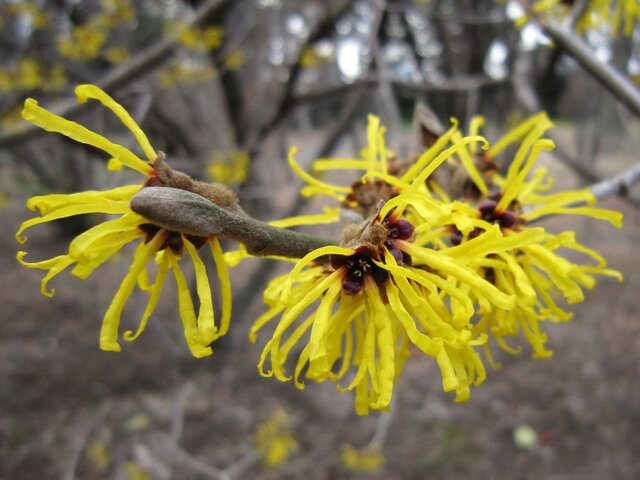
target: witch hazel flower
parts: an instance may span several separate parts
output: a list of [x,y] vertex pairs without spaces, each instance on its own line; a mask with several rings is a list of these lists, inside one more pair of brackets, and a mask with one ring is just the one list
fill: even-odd
[[[19,251],[16,258],[22,265],[48,271],[42,281],[41,292],[50,297],[55,291],[47,289],[48,281],[72,265],[71,273],[80,278],[86,278],[98,267],[130,243],[138,241],[128,272],[121,283],[103,319],[100,337],[100,349],[119,352],[119,325],[124,304],[136,287],[148,292],[149,297],[137,331],[126,331],[122,337],[130,342],[142,333],[159,300],[168,271],[172,270],[178,291],[179,310],[183,325],[185,338],[192,354],[198,358],[213,353],[209,344],[228,331],[231,309],[231,295],[229,279],[221,248],[217,238],[192,235],[153,223],[131,209],[130,200],[139,191],[149,186],[160,186],[184,189],[205,197],[230,209],[234,208],[236,198],[216,185],[192,181],[186,174],[172,170],[165,161],[164,154],[155,152],[144,133],[123,107],[98,87],[91,85],[80,85],[75,90],[80,104],[94,98],[114,112],[122,122],[134,135],[148,160],[143,160],[131,151],[80,125],[58,116],[42,108],[32,99],[26,99],[23,116],[26,120],[48,131],[59,133],[78,142],[94,146],[111,155],[108,168],[117,170],[125,166],[144,175],[143,184],[123,186],[104,191],[89,191],[71,194],[55,194],[33,197],[26,203],[31,210],[37,210],[41,216],[25,221],[15,235],[20,244],[27,240],[21,235],[26,229],[36,225],[71,216],[94,213],[113,216],[72,239],[67,253],[44,261],[30,262],[25,260],[27,252]],[[215,323],[211,286],[206,268],[200,256],[200,250],[207,245],[215,261],[221,289],[223,313],[219,325]],[[197,282],[197,293],[200,305],[197,316],[180,262],[183,257],[189,257],[193,264]],[[154,259],[157,266],[155,278],[151,283],[146,265]]]
[[[438,243],[444,253],[455,258],[476,256],[470,263],[482,276],[504,292],[517,296],[516,308],[508,310],[497,308],[476,292],[469,291],[469,295],[480,305],[478,318],[473,327],[474,334],[486,333],[493,337],[503,350],[516,354],[521,351],[521,346],[509,345],[507,338],[514,339],[522,333],[533,349],[533,358],[548,357],[553,353],[545,348],[547,337],[540,325],[544,320],[567,321],[574,315],[558,305],[558,292],[570,305],[584,300],[583,288],[593,288],[596,282],[594,274],[613,277],[621,281],[623,276],[617,271],[608,269],[606,261],[599,253],[577,242],[575,232],[569,231],[553,234],[545,230],[539,240],[512,249],[499,252],[481,251],[471,245],[471,240],[486,235],[490,229],[499,229],[503,236],[509,238],[535,230],[529,224],[551,215],[583,215],[608,222],[618,228],[622,227],[622,216],[619,212],[592,207],[597,201],[589,189],[543,194],[549,191],[553,183],[546,168],[539,168],[531,175],[532,167],[542,151],[554,149],[553,141],[541,137],[553,125],[545,113],[540,113],[527,119],[494,144],[485,154],[491,161],[511,143],[521,141],[504,177],[496,171],[487,184],[472,163],[464,163],[480,195],[476,203],[453,202],[453,209],[464,213],[473,220],[473,228],[462,232],[458,226],[452,225],[442,230]],[[572,250],[591,258],[596,264],[580,264],[572,262],[559,253],[561,249]],[[485,348],[488,360],[495,365],[489,347],[487,342]],[[451,247],[441,240],[448,236]],[[475,119],[475,125],[482,125],[482,119]]]
[[[265,301],[271,308],[256,320],[249,337],[255,342],[257,332],[273,320],[279,318],[271,338],[264,347],[259,364],[260,373],[285,381],[293,379],[298,388],[304,387],[301,375],[306,366],[306,377],[316,381],[330,380],[340,383],[351,371],[351,381],[338,384],[339,390],[355,390],[355,406],[357,414],[368,414],[369,409],[388,409],[395,381],[400,374],[411,345],[439,363],[444,391],[456,391],[456,401],[467,401],[471,385],[481,383],[485,377],[484,367],[474,347],[485,342],[485,335],[473,335],[469,324],[475,308],[461,285],[468,285],[505,310],[514,306],[514,297],[505,294],[483,279],[470,267],[439,252],[413,244],[414,227],[408,220],[401,218],[402,208],[384,208],[379,214],[358,225],[351,225],[345,229],[340,246],[327,246],[315,250],[300,260],[289,273],[273,280],[265,292]],[[293,376],[286,374],[286,365],[291,352],[299,342],[305,345],[296,359]],[[396,207],[404,200],[401,195],[393,199]],[[265,364],[269,359],[271,368],[265,371]]]

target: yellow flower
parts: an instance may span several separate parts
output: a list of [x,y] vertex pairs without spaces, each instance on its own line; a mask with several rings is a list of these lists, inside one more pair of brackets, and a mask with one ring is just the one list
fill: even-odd
[[254,436],[254,441],[260,455],[265,465],[270,468],[276,467],[286,461],[292,453],[298,449],[297,443],[293,437],[288,426],[289,422],[288,416],[284,410],[279,409],[272,413],[267,421],[259,425]]
[[163,27],[166,34],[176,36],[180,44],[187,49],[195,51],[209,51],[214,49],[221,45],[224,36],[224,32],[222,28],[217,26],[211,26],[204,28],[189,25],[185,22],[176,20],[168,23]]
[[[47,291],[47,282],[66,268],[75,264],[72,273],[81,278],[85,278],[128,243],[139,240],[129,271],[123,280],[104,317],[100,337],[100,348],[119,352],[118,327],[122,310],[126,301],[136,286],[149,292],[149,298],[137,332],[125,332],[123,339],[133,341],[143,330],[158,301],[166,275],[172,268],[178,290],[179,308],[186,340],[193,355],[199,357],[212,354],[210,343],[228,330],[231,304],[229,280],[218,239],[195,237],[158,227],[131,210],[128,200],[144,186],[172,186],[165,177],[163,155],[157,155],[144,133],[122,106],[97,87],[90,85],[81,85],[75,89],[79,102],[83,103],[90,99],[96,99],[114,112],[135,137],[148,159],[144,161],[129,150],[82,126],[53,114],[41,108],[34,99],[26,99],[23,115],[25,119],[46,130],[60,133],[76,141],[97,147],[113,157],[108,164],[111,169],[119,169],[124,165],[143,174],[146,178],[144,185],[129,185],[105,191],[89,191],[67,195],[55,194],[31,198],[26,205],[32,210],[38,210],[41,216],[24,222],[15,236],[22,244],[27,239],[20,236],[24,230],[34,225],[70,216],[91,213],[118,215],[78,235],[70,244],[68,253],[43,261],[30,263],[24,260],[26,252],[18,252],[17,259],[24,265],[49,271],[42,281],[41,292],[50,297],[55,291]],[[210,247],[221,283],[223,312],[220,327],[215,326],[211,291],[205,266],[197,251],[207,243]],[[185,249],[194,264],[200,308],[197,319],[186,280],[179,266],[179,261]],[[149,282],[146,265],[153,257],[159,266],[153,283]]]
[[[552,184],[551,179],[545,180],[548,169],[538,168],[530,180],[526,179],[541,151],[554,148],[553,142],[540,137],[553,125],[545,113],[540,113],[524,121],[492,146],[484,155],[491,160],[513,142],[522,140],[505,177],[495,171],[489,187],[472,162],[464,164],[482,196],[475,205],[455,201],[453,208],[474,219],[472,230],[463,231],[453,226],[441,230],[441,235],[448,235],[453,247],[449,248],[440,238],[437,243],[445,254],[454,258],[466,257],[478,272],[502,291],[517,296],[516,308],[509,311],[493,306],[476,291],[470,290],[469,295],[480,304],[480,316],[473,329],[474,334],[491,333],[501,347],[514,354],[521,350],[510,346],[504,341],[504,336],[516,336],[522,331],[534,350],[534,357],[545,357],[552,354],[543,347],[547,339],[539,324],[542,320],[567,321],[573,315],[558,306],[554,298],[556,290],[560,292],[569,304],[584,300],[583,287],[592,288],[595,284],[594,273],[622,279],[620,273],[606,268],[606,262],[601,255],[577,242],[574,232],[566,231],[558,235],[546,232],[537,240],[505,251],[492,253],[471,246],[471,240],[485,235],[497,227],[508,240],[538,229],[530,229],[527,224],[548,215],[577,214],[608,221],[618,228],[622,226],[622,213],[587,206],[572,206],[577,203],[593,205],[596,201],[589,189],[542,195]],[[582,265],[571,262],[556,252],[560,247],[587,255],[596,261],[597,265]],[[482,118],[476,117],[472,122],[477,130],[482,123]],[[489,361],[493,363],[487,344],[484,344]],[[475,152],[465,152],[468,157]]]
[[182,59],[178,58],[173,61],[166,67],[160,70],[158,74],[161,87],[168,88],[185,83],[194,83],[203,81],[216,74],[215,68],[204,61],[193,59]]
[[0,208],[5,208],[9,203],[9,198],[4,192],[0,191]]
[[130,53],[125,47],[121,46],[113,46],[108,48],[105,52],[105,58],[111,62],[116,64],[124,62],[130,58]]
[[[289,274],[274,279],[265,291],[264,299],[270,309],[255,321],[249,337],[255,342],[257,332],[273,319],[280,316],[275,331],[263,350],[258,367],[263,376],[274,376],[283,382],[292,379],[284,373],[287,357],[297,343],[310,331],[306,345],[298,356],[293,377],[297,388],[305,387],[299,378],[307,363],[306,377],[318,381],[340,381],[352,366],[356,367],[355,377],[343,390],[355,390],[355,407],[358,414],[367,415],[369,408],[387,410],[391,397],[395,380],[400,374],[411,343],[425,354],[437,360],[441,371],[444,391],[456,391],[456,402],[469,399],[469,386],[483,381],[485,374],[483,364],[473,347],[485,342],[485,335],[473,335],[469,324],[475,309],[468,294],[469,287],[498,307],[508,310],[514,306],[514,297],[503,293],[482,278],[461,259],[454,259],[436,250],[420,247],[412,243],[415,227],[400,216],[410,203],[414,209],[413,196],[403,194],[389,201],[376,218],[346,228],[341,247],[329,246],[314,250],[299,261]],[[510,246],[501,242],[499,232],[470,241],[479,249],[488,241],[487,251],[502,251]],[[530,244],[541,233],[537,230],[517,238],[517,242]],[[270,358],[271,370],[264,372],[266,358]]]
[[59,38],[57,44],[57,51],[60,56],[75,61],[83,61],[95,59],[99,56],[102,46],[106,43],[108,31],[96,22],[89,21],[85,24],[72,27],[70,34]]
[[[338,222],[343,214],[346,220],[351,222],[364,220],[377,212],[380,203],[406,192],[423,197],[437,213],[436,220],[451,213],[450,205],[445,202],[438,202],[433,193],[426,185],[426,181],[437,168],[469,144],[481,142],[484,148],[488,147],[485,138],[478,136],[463,137],[458,133],[458,120],[452,119],[452,127],[436,141],[433,145],[410,164],[396,161],[394,153],[386,148],[384,135],[385,131],[378,117],[369,114],[367,128],[367,145],[358,159],[340,158],[319,159],[313,162],[313,170],[317,172],[332,170],[358,170],[366,172],[348,187],[329,184],[305,172],[296,162],[294,156],[298,149],[292,148],[288,159],[290,167],[308,184],[302,189],[301,194],[306,197],[320,194],[329,196],[340,202],[340,208],[326,208],[324,214],[294,217],[270,223],[283,228],[298,225]],[[453,146],[444,149],[448,142],[453,140]]]
[[[291,148],[288,157],[289,167],[307,184],[301,191],[302,196],[327,195],[340,203],[339,207],[324,207],[324,214],[305,215],[270,221],[270,225],[283,228],[302,225],[330,224],[343,220],[347,223],[357,223],[376,214],[380,204],[405,192],[428,203],[429,212],[428,223],[435,228],[450,219],[457,225],[461,222],[469,222],[461,212],[453,212],[451,202],[441,202],[426,185],[427,180],[438,166],[445,162],[449,162],[452,156],[468,144],[482,142],[484,148],[488,147],[485,138],[478,136],[462,138],[458,131],[458,121],[452,118],[452,127],[428,149],[410,164],[406,162],[398,162],[393,153],[385,147],[385,128],[380,123],[380,119],[374,115],[369,115],[367,127],[367,147],[363,149],[359,158],[337,158],[319,159],[313,162],[313,171],[320,172],[331,170],[359,170],[365,172],[349,186],[342,186],[329,184],[311,175],[299,166],[295,160],[296,148]],[[228,265],[232,266],[249,256],[241,244],[239,250],[224,254]],[[446,144],[455,137],[453,145],[445,149]],[[411,220],[411,210],[407,213]]]
[[247,151],[233,149],[226,152],[217,150],[213,153],[211,162],[206,167],[206,171],[211,179],[229,186],[235,186],[243,184],[246,180],[249,172],[249,165],[250,157]]
[[235,48],[224,57],[223,61],[223,65],[229,70],[237,70],[241,68],[245,64],[247,59],[244,51],[240,48]]
[[379,470],[385,463],[385,458],[382,452],[378,448],[370,449],[357,449],[351,445],[345,443],[342,447],[341,461],[344,467],[349,470],[374,472]]
[[131,480],[152,480],[152,475],[147,471],[133,461],[125,461],[124,466],[127,476]]

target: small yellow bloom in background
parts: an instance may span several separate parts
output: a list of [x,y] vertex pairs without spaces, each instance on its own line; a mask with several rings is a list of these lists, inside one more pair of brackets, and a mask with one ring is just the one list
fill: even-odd
[[197,51],[210,51],[220,46],[224,37],[224,30],[218,26],[210,26],[202,28],[197,26],[192,26],[183,21],[176,20],[167,23],[164,27],[164,34],[176,36],[180,45],[190,50]]
[[135,15],[135,10],[129,0],[101,0],[102,7],[107,15],[114,19],[115,24],[133,19]]
[[321,50],[313,46],[306,45],[303,49],[300,55],[300,65],[304,67],[315,67],[323,63],[331,62],[331,61],[335,60],[335,55],[333,52],[326,54]]
[[286,461],[292,453],[298,449],[298,445],[291,433],[289,425],[289,418],[286,412],[281,408],[272,413],[267,421],[259,425],[254,435],[254,442],[262,460],[265,465],[270,468],[276,467]]
[[[38,210],[41,216],[24,222],[15,236],[20,243],[27,241],[21,235],[24,230],[35,225],[80,214],[95,213],[118,216],[97,225],[76,237],[70,244],[68,253],[40,262],[25,262],[26,251],[18,251],[17,260],[26,267],[49,270],[42,282],[41,293],[51,297],[55,291],[47,289],[48,280],[74,264],[72,274],[84,279],[128,243],[141,240],[135,251],[131,265],[104,317],[100,337],[100,347],[104,350],[119,351],[118,330],[121,314],[126,301],[136,286],[150,294],[137,332],[126,331],[124,340],[132,341],[141,334],[158,301],[168,270],[173,271],[178,291],[179,309],[183,324],[185,338],[193,355],[199,357],[210,355],[212,351],[209,345],[228,331],[231,306],[229,279],[220,244],[216,238],[195,237],[158,227],[131,210],[128,202],[134,194],[146,186],[173,186],[167,174],[163,155],[156,154],[144,133],[122,106],[97,87],[90,85],[81,85],[75,89],[78,101],[83,103],[90,99],[96,99],[113,111],[134,136],[148,159],[144,161],[131,151],[80,125],[53,114],[42,108],[32,99],[26,99],[23,115],[25,119],[46,130],[60,133],[76,141],[97,147],[110,155],[109,169],[118,169],[126,166],[144,175],[147,180],[141,185],[129,185],[105,191],[89,191],[72,194],[56,194],[33,197],[26,204],[32,210]],[[205,245],[209,245],[221,284],[223,315],[219,326],[215,326],[212,295],[207,271],[197,251]],[[186,280],[178,264],[185,251],[194,264],[200,308],[197,317]],[[145,266],[154,258],[158,266],[155,280],[151,283]]]
[[180,84],[190,84],[204,81],[216,74],[216,70],[212,65],[201,59],[175,58],[165,67],[158,71],[158,76],[160,84],[163,88],[170,88]]
[[75,61],[85,61],[94,59],[98,57],[103,46],[107,39],[108,31],[101,26],[90,21],[85,24],[72,27],[68,36],[59,36],[57,44],[57,51],[60,56]]
[[67,81],[64,68],[61,64],[49,66],[36,57],[27,57],[21,59],[18,63],[9,67],[5,68],[0,67],[0,91],[4,92],[17,91],[27,92],[35,90],[50,91],[56,91],[63,87]]
[[19,103],[18,105],[6,112],[0,119],[0,126],[3,130],[8,131],[16,130],[22,123],[22,107]]
[[91,462],[93,467],[97,470],[101,472],[107,469],[111,461],[106,445],[103,441],[99,440],[93,440],[89,445],[87,451],[88,458]]
[[240,48],[235,48],[224,57],[223,62],[223,66],[229,70],[237,70],[243,66],[246,62],[247,58],[245,52]]
[[208,175],[211,180],[230,186],[237,186],[243,184],[248,177],[250,156],[246,151],[234,149],[226,152],[217,150],[212,155],[211,162],[207,164],[206,169]]
[[380,449],[374,448],[369,448],[358,449],[348,444],[342,445],[341,462],[344,467],[349,470],[367,472],[374,472],[380,470],[384,465],[386,460]]
[[126,461],[124,466],[125,471],[129,480],[152,480],[153,478],[151,474],[136,463],[132,461]]
[[109,61],[116,64],[121,63],[129,59],[131,55],[129,51],[125,47],[121,46],[113,46],[106,49],[105,54],[105,58]]

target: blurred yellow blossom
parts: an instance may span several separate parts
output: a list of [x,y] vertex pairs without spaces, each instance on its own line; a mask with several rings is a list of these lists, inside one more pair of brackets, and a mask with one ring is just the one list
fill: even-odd
[[170,88],[182,84],[190,84],[203,81],[211,77],[216,74],[215,68],[204,60],[186,59],[176,58],[165,67],[159,70],[158,75],[160,85],[164,88]]
[[60,64],[51,66],[47,66],[38,57],[23,57],[17,64],[7,67],[0,67],[0,91],[4,92],[17,91],[31,91],[35,90],[50,91],[56,91],[63,87],[67,81],[64,67]]
[[131,461],[127,461],[124,465],[125,470],[127,474],[129,480],[154,480],[151,474],[136,463]]
[[289,419],[287,414],[283,409],[279,409],[272,413],[267,421],[259,425],[254,435],[254,442],[265,465],[270,468],[275,467],[286,461],[292,453],[298,449],[298,445],[291,433],[289,426]]
[[125,47],[121,46],[111,46],[105,50],[105,58],[112,63],[116,64],[121,63],[129,59],[131,55],[129,51]]
[[99,440],[94,440],[89,444],[87,454],[89,458],[95,469],[99,471],[104,471],[109,465],[111,460],[106,445],[103,441]]
[[0,208],[5,208],[9,203],[9,198],[4,192],[0,190]]
[[382,452],[377,448],[368,448],[358,449],[348,444],[342,445],[341,460],[342,464],[346,469],[350,470],[366,472],[373,472],[377,471],[384,466],[386,460]]
[[235,48],[224,57],[223,64],[227,69],[232,70],[237,70],[245,64],[246,60],[246,55],[244,51],[240,48]]
[[21,117],[22,109],[22,105],[19,104],[7,112],[3,114],[0,120],[0,126],[3,130],[8,131],[16,130],[22,123],[22,115]]
[[201,27],[189,25],[187,22],[176,20],[164,24],[164,32],[168,35],[173,35],[177,37],[180,44],[187,49],[197,51],[209,51],[214,49],[221,45],[224,36],[224,32],[222,28],[217,26],[213,26]]
[[213,153],[211,162],[206,167],[207,174],[211,180],[222,183],[229,186],[235,186],[243,184],[246,180],[248,176],[250,157],[248,152],[241,150],[234,149],[225,152],[217,150]]
[[83,61],[95,59],[99,56],[101,48],[105,43],[107,39],[107,32],[103,27],[96,22],[90,22],[72,27],[68,35],[58,37],[57,50],[60,56],[76,61]]
[[300,56],[300,65],[304,67],[314,67],[326,62],[329,62],[335,59],[335,54],[325,55],[321,54],[318,49],[313,46],[306,45],[302,50]]

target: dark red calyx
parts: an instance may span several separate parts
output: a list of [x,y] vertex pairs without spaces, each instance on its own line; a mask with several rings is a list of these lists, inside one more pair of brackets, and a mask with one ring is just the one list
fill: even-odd
[[404,219],[399,219],[394,222],[390,222],[386,225],[388,230],[388,239],[408,240],[413,234],[415,227],[408,221]]
[[500,211],[496,210],[497,202],[493,200],[485,200],[478,205],[478,209],[480,213],[480,218],[481,218],[491,223],[497,224],[502,228],[510,228],[514,226],[516,222],[516,217],[511,211]]
[[384,269],[374,264],[372,257],[361,253],[357,252],[351,256],[335,255],[331,255],[331,264],[333,268],[345,268],[347,271],[342,280],[342,286],[345,293],[351,295],[359,293],[364,287],[365,278],[368,275],[375,281],[377,285],[381,285],[387,281],[389,277],[389,273]]

